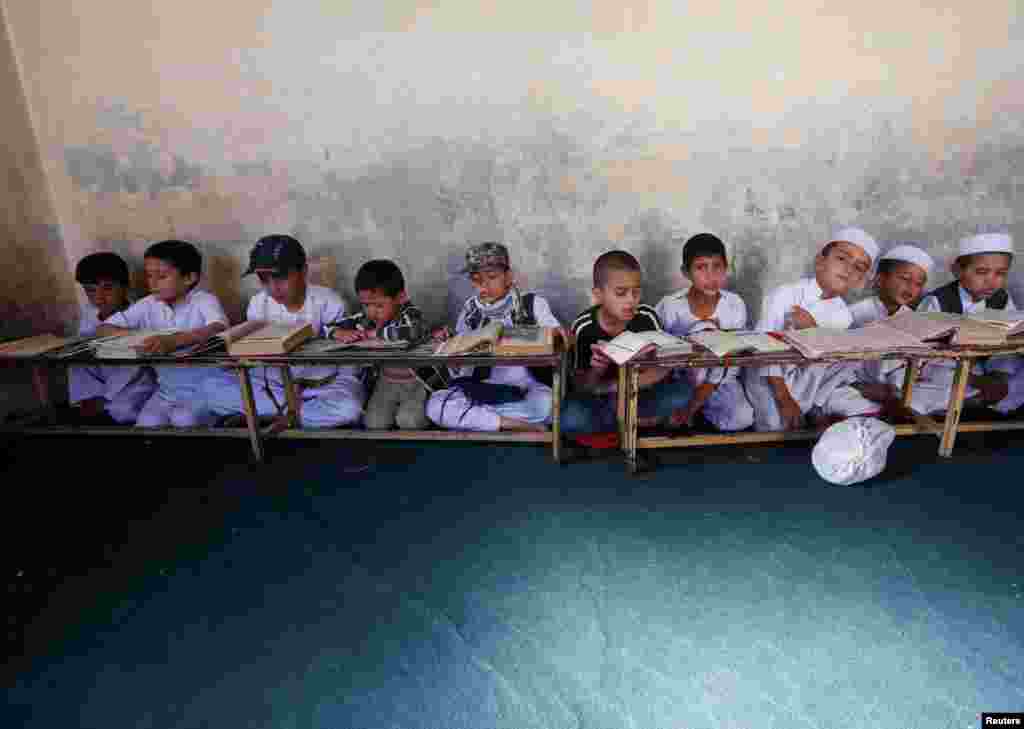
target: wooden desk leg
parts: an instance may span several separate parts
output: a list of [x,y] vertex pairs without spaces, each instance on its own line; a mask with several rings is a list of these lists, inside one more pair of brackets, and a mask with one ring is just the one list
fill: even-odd
[[625,448],[625,443],[626,415],[627,413],[626,403],[627,385],[627,369],[630,365],[628,363],[618,367],[617,375],[616,412],[617,423],[620,440],[620,447]]
[[562,393],[563,387],[563,370],[561,360],[559,364],[553,368],[552,379],[552,453],[554,463],[561,463],[561,426],[560,419],[563,397]]
[[639,379],[640,368],[631,364],[627,369],[627,382],[624,396],[626,400],[626,418],[624,447],[626,452],[627,469],[630,474],[634,474],[638,471],[637,457],[638,411]]
[[912,358],[907,360],[906,365],[907,368],[903,382],[901,403],[905,409],[910,409],[912,400],[913,388],[917,377],[918,361]]
[[264,459],[262,446],[249,368],[240,366],[237,370],[240,382],[243,406],[250,435],[251,444],[254,456],[257,462],[262,462]]
[[956,368],[939,451],[940,457],[951,457],[952,451],[961,415],[970,372],[973,361],[968,358],[958,360]]
[[285,392],[288,412],[288,426],[291,428],[301,428],[301,413],[299,400],[289,366],[285,365],[280,368],[280,371]]
[[45,365],[34,365],[32,369],[33,387],[41,409],[45,411],[45,419],[51,425],[56,423],[57,417],[56,410],[51,400],[50,393],[50,373],[49,368]]

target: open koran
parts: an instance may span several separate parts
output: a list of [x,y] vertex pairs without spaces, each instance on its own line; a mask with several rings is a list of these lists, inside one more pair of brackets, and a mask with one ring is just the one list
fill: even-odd
[[494,347],[501,335],[503,328],[502,322],[491,322],[484,327],[452,337],[438,345],[435,350],[435,354],[450,356],[471,353],[489,353],[493,351]]
[[233,356],[268,356],[286,354],[314,336],[312,323],[278,323],[253,320],[220,333],[219,337],[226,340],[228,353]]
[[494,353],[498,356],[526,356],[552,354],[554,350],[557,330],[550,327],[528,326],[513,327],[507,326],[502,329],[501,334],[494,346]]
[[1004,330],[1007,337],[1016,336],[1024,334],[1024,311],[1016,310],[1001,310],[988,309],[967,314],[965,318]]
[[775,353],[789,351],[792,347],[785,342],[767,333],[752,331],[703,331],[688,336],[689,340],[709,350],[719,358],[732,354],[753,353]]
[[145,329],[143,330],[130,330],[108,337],[96,340],[93,344],[95,356],[100,359],[132,359],[145,358],[151,356],[140,352],[139,349],[145,340],[151,337],[168,335],[178,333],[178,329]]
[[620,366],[644,353],[653,351],[655,358],[665,358],[693,352],[693,345],[684,339],[658,331],[651,331],[639,333],[626,331],[618,335],[614,339],[595,343],[592,347],[599,350]]
[[880,326],[905,332],[914,336],[923,342],[945,340],[954,345],[996,345],[1003,344],[1012,328],[992,324],[972,315],[966,316],[944,312],[904,312],[875,322],[871,326]]
[[870,325],[857,329],[838,329],[819,327],[784,331],[780,335],[805,357],[813,359],[829,355],[875,352],[904,352],[911,354],[932,349],[915,335],[876,322]]

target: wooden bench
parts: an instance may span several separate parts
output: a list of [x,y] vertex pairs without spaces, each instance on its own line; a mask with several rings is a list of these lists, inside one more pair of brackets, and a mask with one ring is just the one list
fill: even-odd
[[[40,410],[6,423],[3,429],[9,432],[36,435],[109,435],[159,437],[236,437],[249,439],[254,457],[258,462],[264,459],[264,441],[269,438],[344,439],[362,439],[550,443],[554,461],[561,462],[560,416],[568,357],[560,339],[556,338],[556,351],[551,354],[528,356],[494,356],[488,355],[434,356],[431,345],[405,350],[355,350],[303,356],[232,357],[225,354],[204,354],[185,358],[153,357],[130,360],[100,360],[89,354],[63,359],[45,356],[0,358],[0,365],[30,367]],[[552,368],[552,426],[549,432],[475,432],[438,429],[369,431],[353,428],[323,429],[301,429],[298,395],[291,377],[291,367],[298,365],[324,365],[346,367],[363,367],[376,364],[415,367],[520,366]],[[57,414],[51,393],[51,369],[95,364],[230,368],[237,372],[245,413],[246,427],[146,428],[131,426],[74,426],[57,424]],[[286,415],[261,428],[254,401],[250,370],[263,367],[279,367],[286,392]]]
[[[812,428],[793,431],[696,433],[687,435],[642,437],[638,436],[638,419],[639,372],[643,368],[655,367],[668,368],[761,367],[771,365],[806,365],[875,360],[903,359],[908,362],[902,390],[901,409],[904,419],[914,422],[894,424],[897,435],[933,434],[939,438],[939,456],[951,457],[957,433],[1017,429],[1024,428],[1024,421],[985,421],[960,424],[971,366],[979,358],[992,356],[1024,353],[1024,340],[1005,345],[985,347],[947,347],[914,354],[881,351],[807,359],[795,351],[782,353],[729,356],[721,359],[708,352],[699,352],[667,358],[629,362],[619,370],[619,434],[628,472],[632,474],[638,471],[638,449],[687,447],[709,445],[727,445],[815,439],[825,428]],[[912,413],[910,406],[918,362],[924,360],[952,360],[957,363],[948,406],[943,420]]]

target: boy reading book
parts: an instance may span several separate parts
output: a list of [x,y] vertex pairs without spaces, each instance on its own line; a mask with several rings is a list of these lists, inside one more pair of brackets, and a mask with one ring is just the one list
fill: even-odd
[[[134,424],[142,408],[156,389],[155,373],[148,367],[95,365],[91,366],[74,366],[69,368],[69,400],[72,407],[72,421],[79,423],[106,424]],[[130,272],[124,260],[115,253],[101,252],[84,256],[76,266],[75,277],[86,294],[87,302],[80,307],[79,336],[94,336],[99,326],[117,312],[122,311],[129,306]]]
[[[116,312],[97,328],[97,335],[109,336],[133,329],[178,330],[174,333],[152,336],[144,341],[141,348],[143,354],[166,355],[180,348],[202,343],[227,327],[228,319],[216,296],[198,288],[202,265],[202,255],[190,242],[167,240],[149,246],[144,255],[144,266],[148,287],[152,293],[122,311]],[[156,368],[158,387],[139,413],[136,424],[141,427],[158,427],[162,426],[189,427],[212,423],[212,417],[203,405],[201,383],[211,373],[209,368],[162,366]]]
[[[576,317],[572,327],[575,343],[573,391],[566,400],[562,412],[562,430],[567,436],[616,431],[617,395],[618,388],[617,365],[595,344],[613,339],[622,332],[662,331],[661,321],[654,309],[641,303],[642,285],[641,267],[636,258],[624,251],[612,251],[600,255],[593,265],[593,297],[597,304]],[[667,421],[674,411],[685,409],[692,398],[694,388],[685,380],[672,380],[669,368],[649,367],[640,370],[639,425],[648,428]]]
[[[893,246],[879,259],[875,281],[876,294],[860,301],[850,307],[854,328],[862,327],[873,322],[906,312],[913,311],[918,305],[934,263],[931,257],[917,245],[906,243]],[[867,360],[853,367],[856,374],[856,386],[864,396],[875,402],[890,404],[899,400],[901,393],[907,364],[905,360],[888,359],[884,360]]]
[[[341,319],[345,313],[344,303],[332,289],[307,283],[307,255],[299,241],[289,235],[269,235],[260,239],[250,252],[250,263],[242,277],[257,274],[263,287],[249,302],[245,318],[279,324],[310,324],[317,336],[324,334],[326,323]],[[332,428],[357,422],[362,412],[364,389],[354,368],[329,365],[298,365],[290,367],[300,403],[299,417],[304,428]],[[236,421],[244,411],[238,377],[233,371],[220,370],[204,382],[204,393],[209,407],[215,415]],[[254,402],[258,416],[273,418],[285,414],[287,398],[279,367],[252,369]]]
[[[757,330],[765,332],[821,327],[848,329],[852,322],[852,315],[842,297],[863,284],[878,253],[877,243],[864,230],[847,227],[833,235],[815,257],[814,276],[778,287],[765,297]],[[757,431],[793,430],[802,427],[805,417],[819,421],[856,415],[877,414],[880,408],[851,386],[855,376],[851,367],[841,364],[816,364],[807,366],[779,365],[748,369],[745,374],[747,394],[754,409],[754,426]]]
[[[402,271],[391,260],[371,260],[360,267],[355,278],[355,286],[362,310],[329,326],[327,330],[328,336],[340,342],[349,343],[360,341],[396,341],[417,342],[425,335],[425,328],[421,311],[409,300]],[[430,391],[414,370],[407,367],[377,367],[367,368],[365,375],[368,388],[372,393],[366,407],[364,424],[370,430],[385,430],[396,426],[401,429],[423,429],[429,424],[425,411],[425,402]]]
[[[959,315],[979,313],[989,309],[1013,311],[1017,307],[1005,288],[1014,253],[1012,236],[1004,233],[985,233],[964,238],[959,243],[957,256],[950,268],[955,280],[931,292],[923,299],[919,308],[924,312],[940,311]],[[976,362],[969,377],[965,403],[972,405],[989,407],[1005,415],[1024,406],[1024,367],[1020,356],[1003,356]],[[914,411],[925,415],[947,409],[954,374],[954,363],[941,360],[927,363],[911,396]]]
[[[433,423],[447,428],[477,431],[545,431],[552,415],[552,396],[550,387],[540,381],[528,368],[519,366],[461,368],[450,388],[435,392],[427,402],[426,414]],[[455,333],[460,335],[484,327],[493,321],[515,326],[527,325],[560,328],[545,298],[537,294],[521,295],[515,284],[508,248],[500,243],[487,242],[469,247],[463,273],[468,274],[477,294],[466,301],[456,323]],[[436,331],[433,336],[444,338],[444,331]]]
[[[689,238],[683,247],[681,272],[691,281],[690,288],[665,296],[655,309],[666,331],[677,336],[684,336],[702,331],[746,329],[747,323],[747,307],[739,295],[724,289],[728,274],[728,261],[724,244],[718,237],[708,233],[702,233]],[[695,388],[693,396],[686,406],[671,415],[671,425],[689,426],[696,414],[701,413],[716,429],[734,431],[748,429],[754,421],[753,409],[739,380],[740,368],[715,368],[711,369],[687,369],[673,373],[677,379],[686,377]]]

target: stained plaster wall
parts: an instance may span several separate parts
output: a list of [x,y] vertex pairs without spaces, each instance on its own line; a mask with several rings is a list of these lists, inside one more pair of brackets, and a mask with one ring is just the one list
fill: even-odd
[[368,257],[392,257],[404,268],[413,297],[433,316],[451,315],[469,287],[456,275],[466,243],[497,238],[510,244],[523,283],[548,295],[564,320],[587,304],[592,259],[614,246],[634,252],[645,266],[650,301],[683,284],[678,271],[681,238],[706,229],[724,237],[734,260],[734,285],[756,313],[765,290],[801,274],[831,226],[858,223],[882,239],[918,239],[944,261],[959,236],[982,226],[1008,226],[1024,246],[1024,175],[1024,31],[1015,0],[934,4],[797,0],[761,2],[470,2],[466,1],[354,3],[337,0],[184,0],[171,4],[113,0],[5,1],[46,175],[54,194],[61,240],[71,261],[98,248],[123,252],[138,267],[146,244],[171,235],[200,242],[207,257],[209,282],[237,318],[254,284],[237,280],[251,242],[266,232],[289,231],[335,266],[331,281],[351,302],[354,271]]
[[[6,101],[6,111],[0,123],[3,143],[0,147],[0,337],[24,336],[42,331],[63,332],[76,311],[73,286],[50,195],[4,19],[0,12],[0,92]],[[0,370],[0,418],[10,411],[30,405],[32,395],[28,385],[28,371],[3,366]]]

